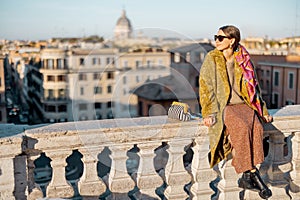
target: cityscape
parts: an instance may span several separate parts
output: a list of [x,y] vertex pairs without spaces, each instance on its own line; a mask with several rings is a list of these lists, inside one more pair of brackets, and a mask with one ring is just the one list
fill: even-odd
[[[126,9],[120,9],[113,31],[113,37],[106,38],[97,34],[79,37],[54,37],[43,40],[0,40],[0,121],[4,133],[9,125],[14,125],[13,135],[20,126],[21,137],[8,137],[0,134],[1,149],[0,176],[7,177],[0,180],[0,198],[13,197],[21,199],[61,198],[74,199],[185,199],[193,197],[200,199],[227,199],[236,195],[249,196],[245,191],[242,195],[232,179],[233,170],[226,165],[230,175],[226,177],[224,187],[220,177],[225,174],[214,175],[215,171],[205,166],[208,142],[206,131],[196,120],[181,124],[176,121],[166,122],[164,117],[168,115],[169,108],[174,101],[188,104],[192,112],[201,117],[201,108],[199,102],[199,74],[201,66],[207,53],[216,47],[213,38],[201,37],[195,40],[170,31],[170,36],[152,36],[140,29],[136,31],[133,26],[134,18],[129,18]],[[299,135],[292,149],[292,139],[299,128],[300,82],[300,36],[292,36],[282,38],[256,37],[244,37],[241,42],[248,50],[255,66],[263,97],[271,113],[286,109],[288,114],[295,112],[298,116],[279,120],[265,130],[266,153],[266,161],[260,168],[267,182],[277,185],[275,200],[280,198],[288,192],[279,190],[290,183],[288,178],[299,182],[298,173],[281,172],[278,166],[299,163],[291,158],[292,153],[299,152]],[[299,188],[291,186],[291,193],[285,196],[297,195]],[[250,194],[251,199],[258,199]],[[298,107],[287,107],[294,104]],[[6,148],[13,149],[9,153]],[[204,178],[198,174],[205,174]]]
[[[142,32],[134,33],[131,20],[127,16],[126,12],[123,8],[115,25],[112,39],[108,39],[95,35],[79,38],[52,38],[48,40],[34,41],[5,40],[1,41],[1,106],[1,123],[29,124],[52,123],[61,122],[135,117],[167,114],[168,108],[174,100],[188,103],[195,113],[201,112],[198,101],[198,84],[199,70],[206,53],[214,48],[214,41],[208,38],[196,40],[173,37],[160,38],[144,36]],[[276,40],[264,38],[244,38],[242,42],[253,56],[265,100],[269,109],[277,109],[289,104],[300,104],[300,95],[298,89],[300,85],[299,69],[300,57],[300,37],[290,37]]]

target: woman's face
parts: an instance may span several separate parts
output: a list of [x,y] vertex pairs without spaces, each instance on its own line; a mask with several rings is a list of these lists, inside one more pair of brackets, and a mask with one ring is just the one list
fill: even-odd
[[230,46],[232,43],[233,45],[234,40],[233,38],[231,39],[226,36],[224,32],[220,29],[220,31],[219,29],[216,36],[215,34],[215,38],[216,48],[221,51],[225,50],[231,47]]

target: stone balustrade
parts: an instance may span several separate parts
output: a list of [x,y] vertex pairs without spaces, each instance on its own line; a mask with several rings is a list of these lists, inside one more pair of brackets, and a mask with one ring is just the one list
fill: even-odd
[[[236,174],[231,164],[231,160],[224,161],[212,169],[209,166],[207,155],[209,151],[209,143],[207,135],[207,128],[203,126],[201,121],[195,120],[184,122],[169,119],[165,116],[149,117],[61,123],[46,125],[39,125],[38,127],[22,126],[18,134],[5,135],[0,138],[0,199],[49,199],[53,198],[70,199],[75,198],[90,199],[154,199],[184,200],[188,198],[194,200],[199,199],[260,199],[256,192],[245,191],[237,187],[237,181],[241,174]],[[259,166],[262,176],[272,190],[273,196],[269,199],[300,199],[300,106],[291,107],[278,112],[274,116],[274,122],[265,126],[266,160]],[[293,111],[299,109],[296,114],[288,110]],[[5,132],[6,128],[2,128],[1,133]],[[13,132],[14,128],[8,131]],[[20,125],[15,127],[20,129]]]

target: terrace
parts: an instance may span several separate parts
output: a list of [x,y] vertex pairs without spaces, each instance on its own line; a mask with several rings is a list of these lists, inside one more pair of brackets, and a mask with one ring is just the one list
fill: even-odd
[[[221,163],[213,169],[209,168],[207,156],[209,144],[207,134],[207,128],[203,126],[201,121],[195,120],[185,122],[169,119],[165,115],[152,117],[118,119],[48,124],[36,126],[6,125],[1,125],[0,152],[0,199],[86,199],[167,199],[171,200],[190,199],[218,199],[222,200],[235,199],[260,199],[257,193],[240,189],[237,185],[237,181],[240,175],[236,174],[231,164],[231,160]],[[266,159],[259,167],[263,177],[270,187],[273,193],[272,199],[299,199],[300,187],[300,105],[286,107],[274,113],[274,122],[265,126]]]

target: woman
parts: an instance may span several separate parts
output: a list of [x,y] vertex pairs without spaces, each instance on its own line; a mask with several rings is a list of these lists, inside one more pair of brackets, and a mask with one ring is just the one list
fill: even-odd
[[209,159],[211,168],[232,153],[232,164],[237,173],[244,173],[239,181],[239,186],[245,189],[255,190],[259,192],[260,197],[264,199],[269,198],[272,194],[271,190],[267,187],[261,178],[256,166],[264,161],[263,142],[263,127],[261,121],[268,122],[272,122],[272,116],[269,115],[265,102],[262,100],[253,64],[251,62],[249,54],[243,46],[239,44],[240,40],[240,30],[231,24],[220,28],[214,38],[216,42],[216,48],[208,53],[201,68],[199,81],[200,85],[199,93],[203,119],[205,125],[209,127],[210,151]]

